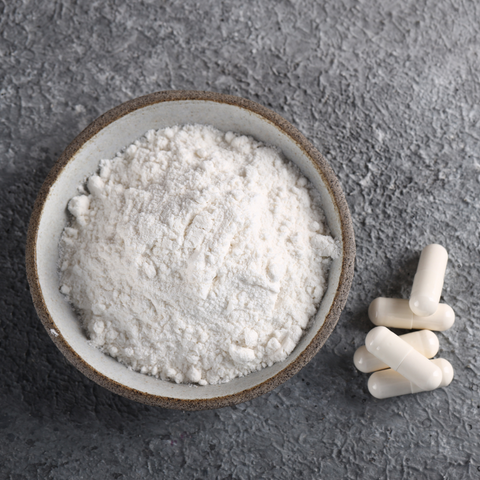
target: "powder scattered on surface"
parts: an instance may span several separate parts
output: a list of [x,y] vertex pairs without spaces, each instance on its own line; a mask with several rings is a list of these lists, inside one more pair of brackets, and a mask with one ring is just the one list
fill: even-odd
[[316,311],[324,293],[331,259],[339,249],[327,230],[318,193],[294,165],[284,160],[278,151],[248,137],[220,131],[208,126],[187,125],[150,132],[110,160],[101,160],[98,173],[91,176],[68,205],[72,220],[63,233],[60,244],[61,291],[80,314],[88,336],[94,345],[134,370],[179,383],[213,384],[226,382],[285,359],[296,346]]

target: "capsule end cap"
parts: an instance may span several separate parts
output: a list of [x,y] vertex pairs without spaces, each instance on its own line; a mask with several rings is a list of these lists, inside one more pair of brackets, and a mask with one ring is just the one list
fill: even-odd
[[426,317],[434,314],[437,309],[438,305],[438,301],[433,298],[429,296],[421,295],[415,295],[410,298],[409,303],[410,310],[416,315],[420,317]]
[[439,340],[436,334],[430,330],[424,329],[419,331],[423,336],[425,340],[424,347],[425,345],[425,351],[421,352],[429,359],[434,357],[438,353],[439,347]]
[[430,376],[429,376],[427,380],[426,378],[424,384],[420,386],[426,391],[430,391],[440,387],[443,377],[443,373],[440,367],[436,366],[434,367],[436,367],[432,372]]
[[372,329],[367,335],[365,341],[365,346],[367,350],[371,353],[375,355],[376,348],[380,345],[384,337],[390,332],[387,328],[383,326],[379,326]]
[[443,320],[442,331],[446,330],[452,327],[455,321],[455,313],[453,309],[449,305],[445,304],[444,305],[444,315]]
[[369,391],[372,396],[378,399],[383,399],[382,393],[378,383],[376,380],[377,376],[374,372],[369,378],[367,385]]
[[365,347],[363,346],[357,349],[354,354],[353,361],[356,368],[360,371],[364,373],[369,373],[366,369],[365,362],[364,363]]
[[369,306],[368,313],[369,318],[373,324],[378,325],[379,325],[379,313],[378,315],[379,309],[379,304],[381,301],[380,297],[371,302]]
[[441,358],[435,360],[435,362],[442,372],[442,380],[439,386],[440,387],[444,387],[448,386],[452,382],[454,375],[454,370],[450,362],[445,359]]

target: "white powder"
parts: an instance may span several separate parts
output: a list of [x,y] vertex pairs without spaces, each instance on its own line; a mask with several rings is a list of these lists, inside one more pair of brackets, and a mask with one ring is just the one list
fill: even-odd
[[293,350],[316,311],[324,292],[331,257],[337,256],[337,247],[326,228],[318,194],[296,167],[282,159],[278,152],[250,138],[220,131],[208,126],[189,125],[149,132],[111,160],[101,160],[98,175],[92,175],[67,207],[74,218],[61,237],[60,250],[61,290],[81,315],[90,340],[103,351],[135,370],[179,383],[215,384],[225,382],[285,359]]

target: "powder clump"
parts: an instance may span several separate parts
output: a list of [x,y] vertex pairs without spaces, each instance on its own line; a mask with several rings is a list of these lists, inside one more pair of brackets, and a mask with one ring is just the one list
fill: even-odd
[[72,218],[60,241],[60,269],[61,291],[79,312],[88,335],[94,345],[134,370],[179,383],[212,384],[223,383],[283,360],[292,352],[317,309],[325,290],[330,260],[338,255],[339,248],[326,227],[318,193],[294,165],[284,160],[279,152],[249,137],[222,132],[210,126],[186,125],[148,132],[112,159],[100,161],[98,172],[90,177],[67,206]]

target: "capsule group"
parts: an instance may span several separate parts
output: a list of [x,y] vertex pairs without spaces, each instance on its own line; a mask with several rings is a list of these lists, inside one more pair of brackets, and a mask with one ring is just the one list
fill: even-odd
[[[361,371],[367,373],[373,372],[368,382],[368,389],[373,396],[380,399],[431,390],[449,385],[453,378],[453,369],[450,363],[444,359],[428,360],[437,354],[439,347],[438,337],[430,330],[443,331],[451,327],[455,320],[455,313],[449,305],[439,303],[443,286],[448,254],[444,247],[436,244],[428,245],[422,252],[409,300],[378,297],[370,304],[368,312],[370,319],[377,327],[370,331],[365,340],[365,345],[358,348],[354,356],[354,365]],[[397,336],[386,327],[409,329],[420,329],[419,331]]]

